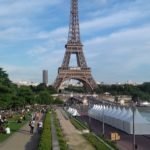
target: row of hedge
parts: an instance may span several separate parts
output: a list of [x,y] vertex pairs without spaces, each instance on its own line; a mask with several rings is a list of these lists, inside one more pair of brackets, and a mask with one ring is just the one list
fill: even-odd
[[96,135],[95,137],[92,133],[87,133],[89,134],[83,134],[84,137],[93,145],[96,150],[108,150],[109,148],[97,138],[96,139]]
[[116,150],[118,150],[117,146],[115,141],[112,141],[109,139],[104,138],[102,135],[98,136],[102,139],[104,140],[102,141],[104,141]]
[[[118,149],[115,142],[105,138],[101,135],[100,134],[99,138],[112,147],[113,149],[118,150]],[[81,122],[80,120],[76,119],[74,119],[75,121],[79,123],[79,124],[85,128],[85,127],[88,128],[90,128],[84,123],[86,122]],[[97,137],[93,137],[96,138],[97,138]]]
[[41,135],[39,144],[38,149],[39,150],[51,150],[52,148],[52,141],[51,132],[51,128],[50,123],[51,125],[51,119],[50,121],[51,117],[51,113],[49,112],[48,112],[45,117],[44,123],[43,126],[43,130]]
[[[111,148],[112,146],[112,149],[118,150],[118,149],[115,144],[110,141],[105,139],[101,137],[99,138],[92,133],[87,133],[82,135],[94,146],[96,150],[107,150],[109,149],[107,145],[103,143],[106,142]],[[87,128],[83,123],[76,119],[72,117],[71,118],[70,120],[71,122],[75,127],[76,128],[79,130],[84,130],[86,128],[87,130]],[[103,141],[105,142],[102,142]]]
[[62,133],[62,128],[61,128],[59,120],[58,120],[56,112],[53,112],[54,119],[54,123],[56,130],[56,132],[59,144],[60,150],[67,150],[68,148],[68,146],[65,139],[64,138],[63,131]]
[[83,130],[87,128],[83,126],[80,122],[73,118],[70,118],[71,123],[75,126],[75,128],[79,130]]

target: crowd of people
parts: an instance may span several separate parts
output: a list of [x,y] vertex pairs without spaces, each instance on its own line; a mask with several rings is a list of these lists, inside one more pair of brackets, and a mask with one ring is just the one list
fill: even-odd
[[[37,128],[37,132],[40,134],[42,132],[43,124],[43,117],[42,117],[45,112],[46,112],[46,108],[39,108],[35,110],[24,109],[19,112],[11,113],[13,114],[9,113],[7,114],[7,112],[6,111],[2,112],[1,110],[0,115],[0,134],[9,134],[11,133],[10,122],[9,118],[15,118],[13,117],[18,116],[16,117],[18,118],[13,120],[17,123],[23,123],[27,118],[26,119],[28,112],[31,116],[29,117],[31,118],[29,122],[30,132],[32,135],[34,132],[35,128]],[[9,115],[8,114],[11,114],[11,116]]]
[[43,115],[46,111],[47,110],[43,109],[41,111],[33,113],[31,119],[29,123],[30,129],[30,133],[33,134],[34,132],[35,126],[36,128],[36,122],[37,124],[37,130],[39,134],[42,132],[43,124],[42,117],[42,113]]

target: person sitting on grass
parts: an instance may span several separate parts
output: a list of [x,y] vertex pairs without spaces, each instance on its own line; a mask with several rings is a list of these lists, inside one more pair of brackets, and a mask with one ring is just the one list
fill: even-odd
[[8,128],[8,124],[5,129],[6,134],[10,134],[11,132],[9,126]]

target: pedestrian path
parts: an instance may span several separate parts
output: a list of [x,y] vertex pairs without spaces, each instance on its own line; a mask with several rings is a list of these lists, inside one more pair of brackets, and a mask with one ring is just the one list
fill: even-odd
[[67,139],[67,143],[70,149],[75,150],[94,150],[95,148],[80,134],[78,130],[76,130],[74,126],[71,123],[69,119],[68,121],[67,117],[66,119],[62,113],[63,111],[62,109],[58,109],[56,110],[58,117],[58,118],[60,122],[64,134],[66,139]]
[[30,134],[30,128],[28,124],[30,123],[28,123],[22,127],[19,131],[15,133],[5,141],[1,144],[0,145],[0,150],[37,150],[40,136],[38,133],[36,127],[33,134]]
[[51,124],[52,138],[52,144],[53,150],[60,150],[60,149],[57,136],[56,131],[56,129],[54,125],[54,121],[53,114],[51,116]]

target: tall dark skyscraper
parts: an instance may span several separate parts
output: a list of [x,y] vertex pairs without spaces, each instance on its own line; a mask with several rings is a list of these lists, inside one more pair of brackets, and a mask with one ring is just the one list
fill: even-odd
[[43,70],[43,82],[46,86],[48,83],[48,70]]

